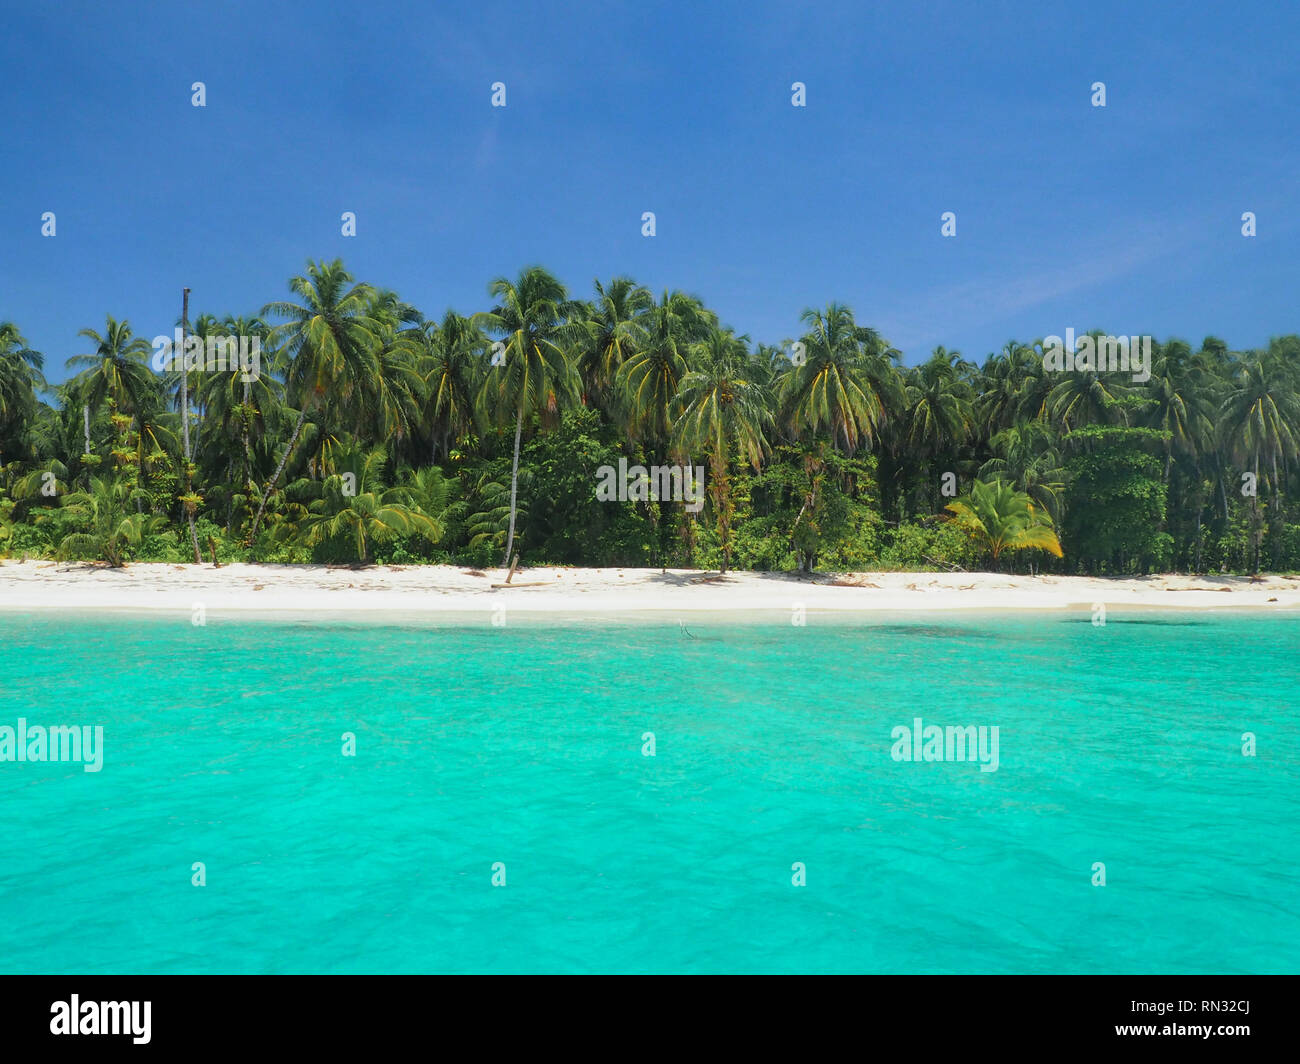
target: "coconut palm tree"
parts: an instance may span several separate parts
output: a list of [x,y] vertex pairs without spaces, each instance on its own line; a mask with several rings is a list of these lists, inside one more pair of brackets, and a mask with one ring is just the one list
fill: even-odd
[[366,311],[375,341],[375,355],[379,370],[365,389],[365,401],[359,404],[356,413],[358,435],[369,438],[390,440],[396,445],[410,436],[418,424],[425,397],[425,385],[417,366],[419,356],[423,350],[422,321],[418,312],[387,289],[373,293]]
[[43,356],[30,348],[16,326],[9,322],[0,322],[0,459],[2,459],[7,437],[17,441],[23,426],[33,418],[37,402],[35,391],[46,386],[41,372],[43,365]]
[[[1108,424],[1127,423],[1124,400],[1131,393],[1118,374],[1113,372],[1075,369],[1064,373],[1063,378],[1055,383],[1048,394],[1044,405],[1052,421],[1063,433],[1092,424]],[[1103,335],[1100,330],[1087,333],[1097,348]],[[1047,379],[1054,379],[1058,374],[1049,374]]]
[[448,310],[440,323],[426,323],[423,330],[424,346],[419,365],[425,394],[425,423],[428,427],[430,443],[430,461],[435,462],[449,453],[451,440],[459,437],[472,426],[475,416],[475,398],[482,384],[484,353],[487,343],[482,331],[474,321]]
[[[716,319],[697,298],[678,291],[665,290],[658,302],[644,311],[639,345],[626,351],[616,379],[620,405],[629,440],[645,449],[652,464],[662,465],[668,462],[673,441],[672,428],[674,406],[682,379],[690,369],[687,356],[694,344],[705,338]],[[649,512],[657,528],[657,553],[662,568],[666,569],[668,558],[667,542],[670,530],[668,502],[661,498]]]
[[1037,506],[1049,514],[1056,523],[1061,518],[1061,495],[1065,486],[1065,471],[1059,454],[1053,445],[1053,434],[1044,422],[1037,420],[1021,420],[994,435],[989,444],[995,455],[979,468],[979,477],[985,480],[1006,479],[1017,489],[1026,493]]
[[[974,417],[969,388],[961,375],[964,364],[959,353],[937,347],[928,361],[910,371],[905,388],[908,409],[906,436],[908,452],[920,461],[938,459],[941,455],[953,456],[957,448],[967,441],[974,428]],[[932,505],[937,497],[937,478],[932,475],[930,495]]]
[[136,502],[138,490],[127,477],[92,477],[88,489],[70,494],[64,498],[64,507],[74,519],[83,523],[83,531],[71,533],[63,537],[58,550],[59,558],[97,558],[106,561],[113,569],[124,566],[127,547],[138,546],[144,536],[165,526],[166,516],[131,512],[130,505]]
[[[372,544],[391,541],[402,535],[419,534],[436,543],[443,533],[442,524],[412,504],[408,493],[400,487],[385,488],[382,483],[382,474],[388,458],[385,448],[379,446],[352,463],[357,468],[327,477],[323,484],[321,497],[309,505],[310,516],[303,521],[299,531],[302,542],[311,547],[338,537],[352,540],[360,565],[370,564]],[[354,479],[345,480],[349,472]]]
[[[1256,485],[1260,483],[1261,463],[1272,489],[1275,506],[1280,509],[1282,486],[1278,466],[1285,471],[1288,459],[1294,457],[1300,432],[1300,406],[1295,389],[1294,372],[1276,350],[1253,352],[1239,365],[1219,410],[1219,422],[1225,444],[1233,456],[1244,463],[1254,474]],[[1253,561],[1251,573],[1258,573],[1261,538],[1257,488],[1251,496]]]
[[1003,551],[1029,548],[1044,549],[1059,559],[1063,554],[1057,536],[1046,513],[1036,508],[1027,494],[1020,492],[1003,480],[985,481],[976,479],[966,495],[948,504],[946,508],[954,514],[953,521],[970,532],[973,538],[992,555],[995,565]]
[[823,311],[810,307],[800,315],[808,330],[800,340],[804,347],[802,362],[795,362],[782,374],[779,393],[784,419],[797,437],[805,432],[828,434],[834,447],[850,454],[872,444],[886,414],[879,375],[872,363],[875,356],[864,348],[863,331],[856,325],[850,308],[834,302]]
[[519,459],[523,420],[526,414],[557,413],[563,404],[577,397],[577,378],[565,347],[581,337],[582,327],[575,319],[577,307],[569,301],[564,285],[541,267],[528,267],[513,281],[501,276],[491,283],[489,291],[498,304],[478,320],[490,334],[499,336],[504,347],[500,364],[488,368],[480,394],[480,407],[497,425],[513,416],[515,426],[510,497],[510,514],[503,566],[509,565],[515,534],[518,495]]
[[706,339],[692,348],[694,368],[683,377],[676,400],[677,416],[675,430],[683,454],[701,451],[710,459],[709,492],[712,500],[723,558],[721,570],[725,575],[730,563],[732,548],[731,521],[734,509],[731,494],[729,468],[734,451],[739,451],[757,471],[768,446],[763,430],[772,418],[759,388],[745,377],[749,360],[747,336],[737,337],[731,329],[714,326]]
[[128,320],[118,321],[108,315],[105,331],[102,335],[89,328],[80,330],[78,335],[95,343],[95,353],[72,356],[65,362],[68,369],[80,368],[81,372],[70,382],[83,406],[83,419],[85,434],[85,454],[91,454],[90,427],[91,413],[111,398],[119,410],[132,415],[139,414],[144,397],[154,383],[148,361],[152,348],[147,340],[133,335]]
[[646,343],[648,317],[654,305],[654,298],[651,292],[628,277],[615,277],[607,287],[598,280],[594,282],[597,298],[589,308],[586,322],[589,334],[579,350],[577,369],[584,388],[584,397],[608,415],[612,415],[616,393],[615,386],[621,366]]
[[373,324],[368,315],[373,289],[367,284],[357,282],[338,259],[330,263],[308,263],[307,275],[294,277],[288,285],[301,302],[274,301],[262,309],[262,315],[288,319],[272,329],[271,340],[284,346],[287,359],[286,384],[289,401],[300,410],[298,419],[274,474],[265,489],[249,534],[250,545],[255,539],[268,501],[274,492],[310,411],[331,404],[348,406],[365,394],[366,387],[380,374]]
[[687,354],[692,345],[706,337],[715,320],[698,299],[681,292],[665,290],[657,303],[646,310],[641,341],[634,350],[627,351],[617,376],[627,404],[627,424],[632,437],[651,446],[656,458],[665,457],[664,451],[671,438],[672,408],[682,379],[688,371]]
[[1168,483],[1175,454],[1181,453],[1194,458],[1211,434],[1211,417],[1213,398],[1209,387],[1212,383],[1196,371],[1190,348],[1180,340],[1154,345],[1150,378],[1143,387],[1143,394],[1146,404],[1138,418],[1140,425],[1167,433],[1164,478]]
[[[196,393],[196,401],[204,412],[206,449],[195,451],[209,485],[209,493],[216,495],[227,508],[227,528],[234,526],[237,509],[241,514],[240,525],[252,521],[257,465],[255,451],[269,434],[273,439],[280,420],[282,386],[277,378],[278,352],[271,346],[269,325],[259,317],[227,317],[221,324],[221,333],[258,348],[257,366],[250,366],[250,373],[232,364],[227,370],[206,372]],[[213,482],[229,486],[227,490],[213,489]]]

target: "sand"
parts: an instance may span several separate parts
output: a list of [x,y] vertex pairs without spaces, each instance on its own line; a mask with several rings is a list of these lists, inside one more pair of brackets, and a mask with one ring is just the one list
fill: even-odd
[[313,566],[232,564],[220,567],[138,562],[116,570],[77,563],[0,560],[0,610],[149,610],[190,612],[199,604],[207,611],[367,614],[373,611],[427,614],[491,611],[498,608],[539,613],[637,614],[645,611],[762,613],[804,611],[1089,610],[1101,602],[1110,610],[1142,608],[1300,610],[1300,578],[1271,576],[1255,582],[1243,577],[1166,575],[1121,579],[969,573],[878,573],[822,574],[802,579],[791,574],[731,573],[719,579],[717,572],[623,568],[524,568],[516,572],[509,588],[493,588],[506,580],[504,569],[473,570],[457,566],[376,566],[362,570]]

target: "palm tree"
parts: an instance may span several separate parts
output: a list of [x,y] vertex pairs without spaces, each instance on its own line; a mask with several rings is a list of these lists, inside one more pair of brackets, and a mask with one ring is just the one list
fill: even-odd
[[978,394],[975,406],[980,426],[985,436],[990,436],[1022,417],[1035,418],[1041,416],[1041,396],[1034,410],[1034,398],[1031,393],[1033,379],[1042,375],[1041,355],[1029,347],[1011,339],[1005,344],[1000,352],[989,356],[980,372]]
[[606,414],[611,414],[615,394],[615,383],[622,365],[647,342],[647,319],[654,306],[654,298],[650,291],[628,277],[621,276],[613,279],[607,287],[599,281],[594,282],[597,298],[587,315],[588,338],[581,348],[577,368],[588,398]]
[[440,452],[445,457],[449,452],[451,439],[458,438],[470,428],[475,418],[475,396],[481,384],[483,355],[486,344],[482,331],[474,321],[448,310],[439,324],[427,323],[423,331],[425,341],[421,369],[425,395],[426,418],[431,443],[430,462],[438,461]]
[[[705,338],[716,319],[699,300],[682,292],[665,290],[658,302],[645,310],[638,345],[624,352],[624,360],[616,378],[629,438],[647,449],[653,465],[667,462],[672,441],[672,415],[681,381],[689,370],[687,354],[695,343]],[[668,502],[662,499],[649,511],[657,526],[657,547],[660,565],[666,570],[669,523]]]
[[[968,397],[969,390],[961,376],[963,364],[960,354],[937,347],[929,360],[911,371],[905,388],[908,410],[906,439],[909,451],[919,460],[936,459],[941,455],[953,453],[970,435],[974,422],[972,407]],[[936,499],[936,478],[931,477],[931,503]]]
[[272,302],[261,313],[289,319],[272,330],[271,341],[284,344],[289,361],[286,384],[290,402],[299,408],[299,417],[276,470],[264,490],[249,536],[250,545],[255,539],[266,505],[281,477],[309,412],[331,403],[349,405],[379,374],[379,361],[375,353],[376,342],[368,312],[373,289],[366,283],[357,283],[338,258],[330,263],[309,263],[307,275],[294,277],[288,285],[301,302]]
[[412,504],[408,493],[401,488],[383,488],[381,481],[382,471],[388,459],[384,447],[366,453],[353,473],[356,478],[355,493],[345,495],[343,476],[338,473],[325,479],[322,498],[310,504],[311,515],[303,522],[300,535],[305,545],[314,546],[340,536],[352,539],[360,565],[369,564],[372,543],[389,542],[402,535],[419,533],[432,542],[441,538],[444,526]]
[[73,356],[66,361],[67,369],[83,368],[71,383],[83,406],[86,456],[90,454],[90,419],[92,410],[97,409],[107,399],[112,398],[119,410],[135,415],[139,413],[143,398],[154,382],[147,363],[152,347],[143,337],[134,337],[128,321],[117,321],[108,315],[103,336],[89,328],[80,330],[78,335],[95,343],[95,353]]
[[32,418],[36,405],[35,391],[46,386],[42,374],[43,356],[30,348],[16,326],[9,322],[0,322],[0,448],[3,448],[8,427],[13,426],[15,430]]
[[[1131,393],[1116,373],[1103,371],[1075,370],[1065,374],[1063,379],[1051,388],[1044,405],[1057,427],[1064,432],[1091,424],[1112,424],[1126,421],[1124,399]],[[1095,330],[1088,333],[1096,347],[1100,347],[1101,331]]]
[[[1288,458],[1296,453],[1300,413],[1292,370],[1275,350],[1254,352],[1238,368],[1219,410],[1220,424],[1224,439],[1232,454],[1250,466],[1258,485],[1262,461],[1270,471],[1274,505],[1280,510],[1282,483],[1278,475],[1279,461],[1285,471]],[[1261,534],[1258,513],[1258,491],[1257,487],[1251,498],[1253,554],[1252,573],[1258,573]]]
[[425,397],[425,385],[417,367],[418,357],[423,349],[422,323],[418,311],[399,300],[395,293],[385,290],[373,293],[366,311],[374,338],[378,371],[365,390],[366,400],[357,412],[359,433],[375,439],[387,439],[399,443],[408,437],[418,422]]
[[[229,490],[214,493],[224,497],[227,509],[227,530],[234,525],[236,507],[242,511],[241,525],[252,520],[252,500],[256,496],[254,447],[261,444],[268,434],[274,437],[278,421],[282,388],[276,376],[278,353],[270,344],[270,327],[261,318],[228,316],[220,325],[225,336],[257,344],[259,353],[257,371],[246,373],[236,365],[204,375],[196,392],[197,402],[205,412],[204,425],[211,424],[208,450],[200,452],[196,447],[196,461],[200,461],[207,474],[206,480],[230,486]],[[222,447],[210,442],[214,440],[228,445]]]
[[[626,351],[617,378],[626,398],[628,426],[632,436],[655,447],[664,448],[670,440],[672,407],[681,381],[688,370],[686,353],[693,344],[705,338],[714,322],[713,317],[696,298],[677,291],[665,291],[657,303],[646,310],[640,342],[634,350]],[[655,456],[662,457],[662,451],[656,451]]]
[[93,477],[87,490],[70,494],[64,499],[64,506],[74,518],[84,522],[85,530],[64,536],[59,547],[59,556],[64,559],[92,557],[104,560],[114,569],[124,565],[126,548],[140,544],[143,536],[165,526],[166,516],[129,511],[128,504],[135,501],[139,490],[123,477]]
[[729,470],[733,449],[739,449],[756,471],[768,446],[763,430],[771,418],[759,388],[745,377],[748,360],[747,336],[737,337],[730,328],[713,327],[707,339],[693,347],[696,368],[683,377],[676,403],[679,412],[675,427],[682,452],[687,454],[698,448],[710,459],[710,488],[723,558],[721,572],[725,574],[730,564],[732,548],[731,519],[734,509],[731,497]]
[[1019,490],[1024,492],[1056,522],[1061,518],[1061,494],[1065,486],[1065,473],[1060,456],[1052,444],[1053,436],[1047,425],[1039,420],[1021,420],[994,435],[989,444],[995,455],[979,468],[979,478],[987,480],[998,478],[1006,479]]
[[1190,349],[1180,340],[1154,346],[1150,378],[1145,385],[1146,407],[1139,418],[1143,426],[1167,432],[1164,478],[1168,483],[1175,453],[1179,452],[1195,457],[1200,447],[1210,434],[1210,408],[1209,382],[1195,372]]
[[850,308],[833,302],[823,312],[811,307],[800,316],[808,328],[801,341],[805,347],[803,363],[790,366],[781,379],[780,398],[786,423],[790,424],[796,436],[804,430],[829,433],[833,445],[849,453],[871,444],[886,414],[878,372],[872,364],[872,353],[864,349],[863,332],[855,323]]
[[975,480],[968,494],[948,504],[946,508],[954,514],[953,521],[970,532],[973,538],[991,554],[996,564],[1002,551],[1030,548],[1043,549],[1058,558],[1064,556],[1050,520],[1044,512],[1035,508],[1030,497],[1001,479],[990,482]]
[[513,548],[517,509],[520,444],[524,414],[557,413],[561,405],[577,396],[576,375],[564,346],[579,337],[583,326],[573,320],[577,309],[568,299],[564,285],[541,267],[525,268],[514,282],[502,276],[492,282],[489,291],[499,304],[479,319],[489,333],[502,337],[504,348],[501,364],[489,368],[480,393],[480,407],[499,424],[513,414],[515,425],[510,497],[510,514],[503,566],[508,566]]

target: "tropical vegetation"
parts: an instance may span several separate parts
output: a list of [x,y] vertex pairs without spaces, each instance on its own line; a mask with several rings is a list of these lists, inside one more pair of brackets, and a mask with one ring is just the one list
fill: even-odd
[[[1136,382],[1131,373],[1054,372],[1044,367],[1044,341],[1013,342],[977,361],[941,347],[915,366],[841,302],[804,311],[798,335],[771,345],[737,332],[695,296],[671,289],[656,294],[627,276],[596,282],[585,299],[539,266],[490,282],[484,307],[427,318],[393,292],[357,279],[336,261],[311,263],[288,283],[288,296],[240,316],[182,315],[184,336],[257,338],[261,372],[203,362],[154,369],[150,342],[121,318],[83,329],[62,383],[46,382],[50,355],[32,350],[16,323],[0,321],[0,555],[125,563],[131,560],[372,563],[553,564],[766,569],[973,568],[1126,574],[1165,570],[1250,572],[1300,569],[1300,336],[1277,337],[1262,349],[1234,351],[1221,339],[1154,341],[1150,380]],[[597,499],[599,469],[625,465],[704,467],[703,508],[651,493],[613,502]]]

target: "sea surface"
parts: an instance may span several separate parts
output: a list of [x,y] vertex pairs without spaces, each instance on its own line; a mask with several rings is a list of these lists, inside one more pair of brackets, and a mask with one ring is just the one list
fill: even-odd
[[[103,726],[103,770],[66,763],[0,762],[0,971],[11,973],[674,972],[1184,973],[1300,972],[1300,616],[1227,613],[1111,613],[1096,627],[1089,612],[908,617],[784,618],[516,619],[496,628],[489,613],[443,620],[265,619],[128,614],[0,613],[0,724]],[[998,727],[998,763],[895,761],[894,728],[923,724]]]

